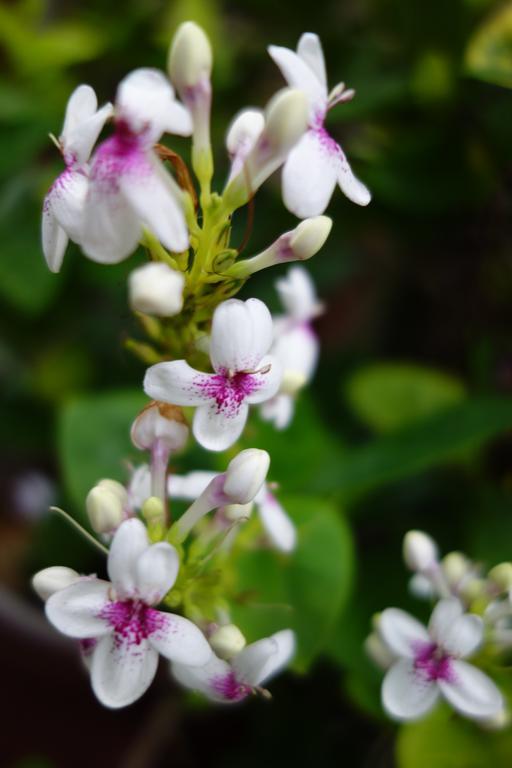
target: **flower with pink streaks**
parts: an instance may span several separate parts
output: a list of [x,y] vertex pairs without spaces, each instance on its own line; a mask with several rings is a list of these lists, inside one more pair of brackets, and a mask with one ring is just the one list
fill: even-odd
[[193,430],[194,436],[203,447],[213,451],[225,450],[239,438],[247,419],[249,405],[264,402],[275,395],[280,383],[282,369],[275,357],[267,354],[273,339],[272,317],[264,303],[256,299],[250,299],[245,302],[235,299],[231,299],[218,306],[213,317],[210,348],[211,363],[215,373],[209,374],[192,369],[185,360],[159,363],[148,369],[144,383],[145,392],[154,399],[176,405],[198,406],[194,417]]
[[159,654],[179,663],[190,665],[205,665],[212,652],[204,636],[195,624],[180,616],[158,610],[154,607],[172,587],[178,574],[179,560],[176,550],[165,541],[150,545],[144,525],[135,517],[122,523],[115,534],[108,554],[108,572],[112,582],[103,581],[94,577],[78,579],[68,586],[53,593],[46,602],[46,613],[50,622],[63,634],[80,640],[83,654],[91,674],[92,687],[98,699],[107,707],[118,708],[135,702],[147,689],[155,676]]
[[355,177],[341,148],[325,127],[327,112],[335,105],[353,97],[354,91],[345,89],[343,84],[338,84],[329,94],[327,88],[326,70],[321,42],[316,34],[306,33],[300,37],[296,52],[284,47],[270,46],[268,51],[290,86],[302,90],[309,100],[309,128],[289,154],[283,169],[283,198],[287,208],[301,218],[323,214],[337,184],[351,201],[364,206],[370,202],[371,196],[367,188]]
[[456,597],[442,600],[436,605],[427,628],[404,611],[394,608],[384,610],[378,620],[379,636],[395,659],[386,674],[382,688],[382,703],[387,712],[397,720],[414,720],[424,715],[432,709],[441,695],[461,714],[474,719],[488,719],[498,715],[503,708],[503,699],[500,692],[492,680],[476,667],[461,660],[475,652],[482,642],[484,627],[482,619],[474,614],[465,613],[462,605]]

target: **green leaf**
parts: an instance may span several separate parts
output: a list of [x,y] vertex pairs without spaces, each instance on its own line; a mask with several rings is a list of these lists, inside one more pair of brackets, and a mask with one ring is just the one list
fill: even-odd
[[383,436],[358,449],[346,454],[333,481],[331,490],[339,492],[344,500],[350,500],[385,484],[411,476],[438,465],[467,457],[468,452],[481,446],[487,441],[512,427],[512,402],[510,398],[477,398],[468,400],[391,434]]
[[398,363],[385,363],[365,366],[352,375],[346,385],[346,395],[351,408],[364,423],[379,432],[390,432],[418,421],[462,400],[465,395],[464,386],[458,379],[442,372],[417,365]]
[[465,56],[465,65],[468,73],[482,80],[507,87],[512,87],[512,3],[508,2],[500,8],[481,25],[469,40]]
[[305,670],[315,657],[326,647],[348,598],[352,583],[354,560],[352,536],[347,522],[330,503],[314,497],[300,496],[287,496],[280,499],[298,529],[298,547],[289,558],[270,551],[245,551],[239,555],[234,565],[236,572],[236,594],[246,598],[233,604],[233,616],[251,642],[280,629],[291,627],[296,631],[298,639],[298,651],[295,663],[297,669]]
[[64,405],[59,415],[58,430],[58,447],[65,486],[79,515],[85,520],[84,503],[87,494],[97,481],[104,477],[108,477],[122,481],[127,478],[127,470],[123,463],[132,457],[139,462],[140,457],[132,446],[130,440],[130,426],[137,414],[147,403],[147,399],[141,391],[117,391],[96,395],[89,395],[71,400]]
[[401,727],[397,738],[396,752],[398,768],[463,768],[509,768],[512,745],[512,735],[509,730],[499,732],[485,731],[477,725],[455,715],[446,707],[440,707],[429,717],[416,723]]

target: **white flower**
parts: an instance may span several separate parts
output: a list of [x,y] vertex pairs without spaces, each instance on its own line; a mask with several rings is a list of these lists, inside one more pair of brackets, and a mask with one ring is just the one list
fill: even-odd
[[192,132],[191,116],[185,107],[175,100],[173,88],[162,72],[154,69],[137,69],[120,82],[117,93],[115,134],[98,147],[91,161],[90,182],[86,202],[83,235],[81,241],[82,249],[92,259],[102,263],[117,263],[132,253],[141,237],[143,227],[147,228],[171,251],[180,252],[188,248],[189,239],[182,204],[181,191],[171,175],[166,172],[152,148],[164,132],[187,136]]
[[[266,482],[263,483],[254,497],[254,503],[265,531],[272,545],[279,550],[286,553],[290,552],[295,548],[297,540],[297,533],[294,525]],[[183,500],[194,500],[199,497],[218,475],[214,472],[196,471],[183,476],[174,475],[169,478],[168,487],[170,497]],[[230,512],[230,507],[236,502],[232,501],[225,508],[226,513]],[[244,514],[250,513],[250,508],[245,507]],[[229,519],[234,515],[227,514]]]
[[252,693],[259,690],[261,685],[267,681],[289,662],[295,650],[295,636],[292,630],[282,630],[267,638],[262,639],[247,646],[229,662],[221,659],[213,654],[207,664],[201,667],[193,667],[178,663],[171,663],[171,671],[177,681],[188,688],[200,692],[212,701],[229,704],[239,702]]
[[266,306],[255,298],[245,302],[231,298],[217,307],[213,317],[210,348],[210,356],[214,374],[207,374],[191,368],[185,360],[181,360],[156,364],[147,371],[144,382],[145,392],[154,399],[178,405],[197,406],[193,424],[193,434],[203,447],[213,451],[225,450],[236,441],[242,432],[248,415],[249,405],[264,402],[275,394],[280,384],[281,370],[278,361],[267,353],[272,343],[273,333],[272,318]]
[[309,106],[309,117],[308,130],[289,154],[283,169],[283,196],[286,207],[301,218],[322,214],[327,206],[337,183],[348,198],[360,205],[367,205],[371,198],[369,191],[354,175],[340,146],[327,131],[324,123],[328,110],[336,104],[353,97],[353,91],[346,91],[341,83],[328,95],[324,56],[318,35],[306,33],[300,37],[296,52],[283,47],[270,46],[268,51],[290,86],[302,90],[307,97]]
[[492,680],[477,668],[461,660],[474,652],[483,641],[483,620],[475,614],[465,614],[462,604],[454,597],[439,601],[432,614],[428,629],[404,611],[394,608],[387,609],[381,613],[378,625],[380,635],[392,653],[399,657],[384,677],[382,689],[383,706],[390,715],[398,720],[411,720],[419,718],[431,710],[441,695],[459,712],[469,718],[484,719],[494,717],[503,708],[503,700],[500,692]]
[[116,708],[125,706],[137,700],[147,689],[155,676],[159,653],[178,663],[204,665],[212,652],[202,632],[191,621],[179,616],[153,609],[174,584],[179,568],[179,560],[175,549],[166,542],[149,545],[145,527],[139,520],[133,518],[122,523],[114,536],[108,557],[108,572],[112,583],[94,578],[84,578],[53,594],[46,603],[46,613],[50,622],[64,634],[77,639],[87,640],[92,647],[90,662],[92,686],[97,697],[107,707]]
[[188,426],[182,411],[180,408],[160,402],[151,402],[142,410],[133,422],[130,433],[133,444],[140,450],[151,450],[157,441],[164,445],[170,452],[177,452],[184,448],[188,438],[189,432]]
[[129,277],[129,302],[132,310],[160,317],[171,317],[180,313],[183,306],[183,290],[185,282],[184,275],[162,262],[152,262],[141,266],[133,271]]
[[84,207],[88,188],[89,169],[87,164],[93,147],[106,121],[112,115],[113,107],[108,103],[97,111],[97,99],[94,91],[89,85],[80,85],[73,92],[67,103],[64,124],[59,142],[66,168],[57,178],[44,199],[42,223],[42,242],[44,255],[50,270],[57,273],[60,269],[69,238],[79,243],[81,239]]
[[277,281],[276,286],[287,315],[274,319],[275,339],[271,352],[278,360],[283,370],[283,374],[279,390],[275,397],[264,403],[259,411],[265,420],[272,421],[277,429],[285,429],[293,418],[296,396],[311,380],[316,369],[319,355],[319,342],[311,322],[321,310],[315,291],[314,285],[307,271],[297,265],[289,270],[286,277]]

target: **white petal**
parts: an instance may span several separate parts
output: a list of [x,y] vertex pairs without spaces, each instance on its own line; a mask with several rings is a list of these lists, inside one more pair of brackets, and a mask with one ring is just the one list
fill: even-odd
[[478,616],[474,614],[466,614],[456,619],[448,630],[444,635],[442,646],[450,655],[461,657],[466,657],[473,653],[479,646],[483,639],[484,627],[483,620]]
[[500,691],[489,677],[477,668],[463,661],[455,660],[451,662],[452,679],[437,681],[443,694],[452,706],[464,715],[473,718],[488,718],[497,714],[503,707],[504,702]]
[[281,334],[276,340],[272,349],[272,353],[279,361],[283,369],[284,375],[297,374],[304,378],[304,385],[310,381],[316,368],[319,355],[319,341],[310,325],[305,323],[299,325],[295,325],[288,331]]
[[308,130],[291,151],[285,163],[282,175],[283,199],[286,206],[290,211],[300,218],[305,218],[323,214],[329,202],[337,182],[340,168],[340,153],[339,146],[326,133],[323,137],[318,131]]
[[45,608],[47,617],[52,624],[62,633],[72,637],[81,638],[92,638],[111,632],[112,627],[109,621],[99,616],[102,610],[109,601],[109,591],[111,586],[108,582],[93,578],[89,579],[82,579],[55,593],[47,600]]
[[211,385],[214,375],[200,372],[192,368],[183,359],[169,362],[159,363],[152,366],[147,370],[144,380],[144,390],[152,399],[177,405],[200,405],[210,401],[210,393]]
[[282,394],[278,394],[261,405],[260,412],[261,417],[266,421],[271,421],[276,429],[282,430],[289,426],[292,420],[294,414],[295,406],[294,398],[288,395]]
[[166,248],[174,252],[181,252],[187,249],[189,244],[188,231],[183,210],[180,199],[181,195],[179,188],[157,159],[152,152],[147,152],[145,159],[145,164],[141,163],[131,167],[131,172],[126,172],[119,176],[119,183],[121,191],[135,211],[141,222],[151,230]]
[[439,689],[435,682],[430,682],[415,674],[412,660],[400,660],[394,664],[386,674],[382,687],[382,703],[387,712],[394,718],[398,720],[412,720],[422,716],[432,709],[439,696]]
[[259,404],[273,397],[277,392],[281,383],[283,373],[282,367],[277,358],[272,355],[267,355],[261,359],[258,368],[262,372],[258,372],[251,375],[251,381],[250,392],[247,394],[246,401],[251,404]]
[[157,630],[149,635],[150,644],[164,656],[176,662],[193,666],[202,666],[209,660],[212,653],[211,649],[205,637],[201,631],[194,623],[183,617],[158,611],[161,621],[157,622],[159,626]]
[[241,681],[253,686],[262,684],[276,674],[280,669],[288,664],[295,651],[295,636],[292,630],[283,630],[269,637],[255,642],[249,645],[235,657],[232,665],[237,677]]
[[338,182],[341,189],[348,199],[357,204],[363,206],[368,205],[371,200],[371,194],[366,186],[354,175],[346,157],[340,147],[340,164],[338,176]]
[[111,708],[119,708],[129,705],[141,697],[149,687],[154,678],[158,662],[158,653],[151,646],[147,639],[142,639],[139,643],[119,642],[113,634],[101,639],[93,650],[90,664],[92,685],[95,695],[104,706]]
[[88,179],[84,172],[67,169],[55,181],[47,197],[53,214],[64,231],[75,242],[80,243],[83,230],[85,205],[89,186]]
[[325,63],[322,46],[318,35],[310,32],[303,34],[299,40],[297,48],[297,53],[301,59],[305,62],[314,73],[321,84],[327,89],[327,81]]
[[326,85],[320,81],[315,71],[309,65],[306,61],[293,51],[284,47],[274,46],[269,46],[268,51],[270,55],[281,71],[288,84],[293,88],[297,88],[303,91],[309,99],[310,104],[313,109],[325,109],[327,102],[327,92]]
[[68,242],[68,237],[57,221],[54,215],[47,196],[44,203],[42,218],[42,246],[45,259],[50,270],[55,273],[59,273],[63,259]]
[[276,281],[276,288],[280,299],[286,311],[294,320],[301,321],[307,321],[311,320],[318,315],[320,307],[316,292],[315,286],[307,270],[300,266],[293,266],[288,271],[285,277]]
[[219,305],[215,311],[213,318],[210,347],[211,362],[216,371],[251,371],[256,369],[264,355],[268,352],[272,342],[273,334],[272,318],[268,309],[264,303],[257,299],[250,299],[244,302],[237,299],[231,299]]
[[390,608],[383,611],[379,618],[378,627],[380,635],[395,655],[412,658],[418,650],[418,646],[432,643],[427,629],[421,623],[407,613],[400,609]]
[[297,533],[294,525],[283,508],[274,496],[267,490],[262,497],[257,498],[258,511],[265,531],[276,548],[284,552],[290,552],[295,548],[297,537]]
[[82,124],[94,115],[97,109],[97,98],[94,89],[88,85],[84,84],[77,87],[71,95],[67,103],[64,124],[61,133],[61,141],[66,145],[69,135],[75,131]]
[[116,108],[119,117],[127,121],[132,131],[139,134],[144,134],[144,140],[147,147],[157,142],[163,133],[167,131],[184,135],[190,135],[192,128],[192,123],[187,111],[183,108],[174,109],[175,99],[174,91],[169,81],[160,70],[149,68],[141,68],[135,70],[123,79],[118,88],[116,99]]
[[69,132],[64,145],[64,155],[67,163],[78,163],[82,164],[88,161],[94,146],[106,122],[113,115],[113,108],[112,104],[108,103],[82,123]]
[[238,114],[233,120],[228,130],[226,138],[226,144],[232,163],[228,181],[235,177],[242,168],[244,160],[255,145],[264,128],[265,120],[263,111],[258,109],[246,109]]
[[236,696],[236,682],[230,665],[226,661],[219,659],[213,652],[210,659],[205,665],[199,667],[173,663],[171,665],[172,674],[179,683],[190,689],[201,693],[214,702],[233,703],[238,700]]
[[141,465],[134,470],[131,477],[128,489],[128,494],[129,504],[131,509],[140,509],[145,501],[151,496],[151,473],[148,465]]
[[208,471],[194,471],[182,476],[176,475],[171,475],[168,479],[168,492],[171,498],[193,501],[197,499],[210,483],[217,475],[217,473]]
[[137,595],[137,562],[149,545],[146,529],[142,522],[134,517],[123,522],[117,530],[111,544],[108,557],[108,574],[120,599]]
[[142,552],[136,563],[136,580],[138,596],[149,605],[157,604],[174,585],[179,569],[179,558],[175,548],[165,542],[160,542],[150,546]]
[[435,642],[444,646],[444,640],[456,620],[463,615],[464,610],[460,601],[455,598],[447,598],[439,601],[433,611],[429,623],[429,632]]
[[219,410],[217,403],[209,405],[203,405],[197,408],[193,423],[193,434],[200,445],[211,451],[223,451],[232,445],[240,436],[246,423],[248,412],[248,407],[247,403],[242,403],[235,408],[227,410]]

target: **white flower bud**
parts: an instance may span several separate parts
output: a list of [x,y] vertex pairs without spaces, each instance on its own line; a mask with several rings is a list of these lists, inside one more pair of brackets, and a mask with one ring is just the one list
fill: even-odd
[[[308,122],[308,107],[307,100],[303,92],[297,89],[285,88],[276,94],[270,101],[266,110],[265,128],[263,134],[264,142],[269,142],[274,151],[286,153],[293,147],[305,132]],[[257,145],[261,143],[261,138]]]
[[174,36],[169,53],[168,66],[170,78],[180,93],[188,89],[196,87],[205,79],[210,79],[212,67],[212,49],[208,38],[203,29],[191,20],[180,25]]
[[118,497],[123,507],[127,504],[128,500],[128,493],[125,487],[119,482],[115,480],[108,478],[104,478],[97,483],[96,486],[97,487],[105,488]]
[[253,500],[265,481],[270,463],[270,456],[266,451],[258,449],[247,449],[239,453],[229,464],[225,474],[225,480],[223,486],[223,492],[234,504],[246,504]]
[[249,502],[248,504],[232,504],[226,505],[223,509],[224,517],[233,522],[246,518],[249,518],[252,512],[253,506],[253,502]]
[[109,533],[116,530],[124,519],[123,506],[118,494],[100,485],[96,485],[88,494],[86,500],[86,509],[92,529],[97,533]]
[[143,409],[132,424],[131,437],[133,443],[139,450],[150,450],[158,439],[171,451],[175,452],[180,451],[185,445],[188,438],[189,429],[182,410],[177,406],[154,401]]
[[221,658],[226,660],[235,656],[242,651],[246,644],[245,638],[238,627],[233,624],[228,624],[220,627],[213,633],[209,640],[211,646],[214,652]]
[[80,578],[80,575],[73,569],[63,566],[53,566],[42,570],[35,574],[32,579],[32,586],[41,599],[45,601],[56,592],[67,587]]
[[471,564],[466,556],[459,552],[449,552],[442,560],[442,569],[448,583],[452,586],[459,584],[468,574],[471,569]]
[[321,249],[330,233],[332,226],[332,219],[326,216],[322,215],[306,219],[299,224],[291,234],[290,243],[290,247],[293,252],[295,260],[306,260],[313,256]]
[[429,578],[420,573],[416,573],[411,578],[409,582],[409,590],[412,595],[420,599],[428,600],[434,598],[434,588],[432,583]]
[[412,571],[422,571],[426,570],[437,562],[438,552],[437,546],[433,539],[423,532],[414,530],[409,532],[404,536],[403,549],[403,556],[406,564]]
[[373,662],[380,668],[386,670],[392,665],[395,660],[395,658],[377,632],[372,632],[366,639],[364,643],[364,648],[366,653]]
[[150,262],[134,270],[129,277],[129,302],[132,310],[151,315],[163,317],[170,317],[180,313],[183,306],[183,291],[185,280],[184,275],[162,262]]
[[497,565],[489,571],[488,576],[501,590],[508,591],[512,586],[512,563],[508,562],[504,562]]

